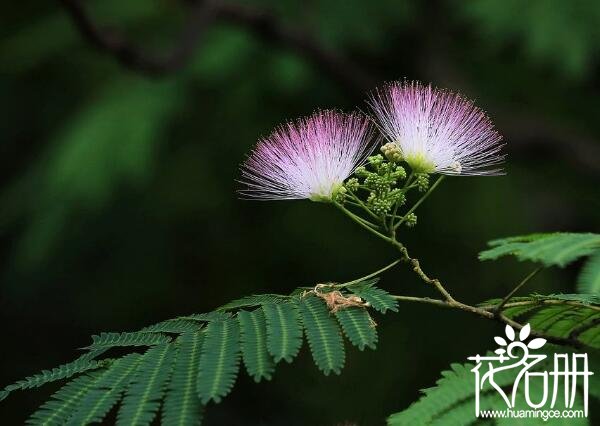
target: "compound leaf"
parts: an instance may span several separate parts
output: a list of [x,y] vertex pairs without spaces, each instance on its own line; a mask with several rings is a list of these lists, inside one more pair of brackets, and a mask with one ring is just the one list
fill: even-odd
[[324,301],[318,297],[310,295],[302,298],[299,303],[303,321],[304,328],[314,361],[318,368],[327,376],[331,372],[340,374],[345,362],[345,352],[342,337],[338,325],[330,313]]

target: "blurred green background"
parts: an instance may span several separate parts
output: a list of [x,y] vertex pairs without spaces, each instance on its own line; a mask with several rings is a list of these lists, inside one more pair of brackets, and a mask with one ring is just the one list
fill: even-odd
[[[420,209],[418,226],[401,237],[431,275],[440,277],[457,297],[473,303],[506,294],[533,266],[509,260],[480,264],[475,256],[491,238],[538,231],[599,231],[600,137],[600,2],[589,0],[376,1],[342,0],[219,1],[208,15],[201,2],[168,0],[90,1],[83,5],[111,49],[94,44],[74,26],[72,2],[37,2],[26,0],[0,5],[1,174],[0,245],[1,385],[69,360],[96,332],[132,330],[173,316],[210,310],[230,299],[252,293],[289,291],[299,285],[348,280],[368,273],[392,260],[395,253],[327,206],[308,202],[247,202],[236,198],[238,166],[258,138],[283,121],[322,108],[365,109],[365,92],[383,81],[404,78],[417,79],[466,93],[490,114],[507,143],[507,176],[490,178],[451,178]],[[400,313],[378,318],[380,338],[379,350],[362,352],[348,348],[347,365],[341,377],[324,377],[316,370],[306,349],[294,365],[282,365],[272,382],[256,385],[243,375],[231,396],[207,412],[206,425],[287,425],[382,424],[386,415],[404,408],[452,362],[464,362],[469,355],[489,349],[497,325],[468,315],[424,306],[402,305]],[[50,385],[38,391],[16,393],[0,405],[1,424],[18,424],[55,389]],[[531,292],[574,291],[575,267],[545,271],[528,287]],[[429,294],[411,273],[400,270],[386,273],[380,285],[398,294]],[[148,56],[174,58],[164,70],[137,66],[135,52]]]

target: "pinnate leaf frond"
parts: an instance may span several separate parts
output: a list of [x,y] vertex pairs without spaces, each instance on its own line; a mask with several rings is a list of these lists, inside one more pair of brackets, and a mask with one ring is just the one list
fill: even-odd
[[79,403],[89,390],[93,388],[95,384],[102,375],[103,371],[94,371],[85,374],[74,379],[65,385],[52,395],[51,399],[41,406],[27,421],[28,425],[40,425],[48,426],[65,424],[77,408]]
[[581,293],[594,294],[600,296],[600,248],[587,260],[578,277],[577,291]]
[[263,311],[265,315],[267,326],[267,348],[269,352],[273,357],[276,363],[283,359],[290,363],[298,353],[302,344],[303,336],[299,313],[297,307],[294,303],[280,304],[269,303],[262,306]]
[[107,349],[112,347],[127,346],[151,346],[170,342],[171,338],[166,335],[156,333],[138,332],[126,332],[122,333],[102,333],[99,335],[92,336],[93,343],[85,349]]
[[70,418],[67,424],[72,426],[83,425],[97,422],[101,422],[104,417],[120,399],[124,391],[130,383],[142,357],[139,353],[132,353],[121,358],[113,362],[102,375],[96,383],[89,390],[77,405],[77,409]]
[[197,331],[203,326],[196,321],[189,319],[171,319],[143,328],[140,332],[165,333],[182,333],[190,331]]
[[546,266],[556,265],[562,267],[577,259],[594,253],[600,249],[600,234],[586,233],[553,233],[549,234],[538,234],[494,240],[488,243],[492,248],[479,253],[479,260],[494,260],[507,255],[516,256],[518,260],[540,262]]
[[301,299],[299,303],[304,329],[310,348],[313,359],[318,368],[327,376],[332,372],[340,374],[345,362],[345,352],[342,337],[337,323],[331,314],[323,300],[313,295],[309,295]]
[[243,360],[249,375],[253,377],[257,383],[263,378],[270,380],[274,369],[274,363],[272,358],[267,349],[267,327],[264,313],[260,308],[251,312],[243,311],[239,311],[237,315],[240,327],[241,335],[241,348],[243,356]]
[[[345,361],[345,351],[340,325],[349,340],[362,351],[366,346],[374,348],[377,341],[377,332],[365,306],[331,306],[312,288],[303,288],[290,295],[264,295],[241,299],[213,312],[183,316],[155,324],[136,332],[102,333],[93,337],[87,353],[74,361],[7,386],[0,394],[0,399],[4,398],[13,390],[39,386],[52,381],[72,378],[52,398],[30,417],[29,424],[58,424],[77,425],[103,422],[110,412],[116,411],[117,425],[146,425],[154,423],[160,411],[162,424],[185,426],[201,423],[205,403],[218,402],[230,392],[236,381],[241,358],[249,375],[256,381],[271,378],[277,362],[284,360],[291,362],[302,346],[303,336],[307,336],[311,353],[317,367],[326,374],[340,373]],[[396,308],[395,301],[385,292],[375,287],[373,280],[355,285],[354,290],[382,312]],[[96,360],[103,352],[120,353],[130,351],[113,359]],[[338,292],[344,300],[353,295],[342,286]],[[238,308],[258,306],[256,310],[246,311]]]
[[384,314],[389,310],[394,312],[398,312],[398,302],[386,291],[375,286],[376,279],[370,281],[366,281],[349,286],[349,290],[367,302],[376,310]]
[[207,326],[198,368],[197,387],[198,394],[203,404],[211,400],[218,402],[231,391],[238,374],[240,353],[239,332],[238,322],[231,318],[220,321],[213,321]]
[[219,310],[228,310],[237,309],[241,308],[248,307],[260,306],[266,304],[277,303],[275,304],[289,302],[290,298],[289,296],[280,295],[276,294],[264,294],[260,295],[254,295],[248,296],[235,300],[224,305],[219,308]]
[[162,411],[162,423],[166,425],[181,426],[200,424],[202,416],[203,408],[196,392],[196,381],[202,342],[204,337],[203,333],[195,332],[186,332],[179,337],[177,341],[177,352],[171,379],[167,387],[167,391]]
[[0,400],[6,398],[10,392],[20,389],[25,389],[39,387],[45,384],[59,380],[65,379],[84,372],[100,368],[109,364],[112,360],[95,360],[94,358],[102,354],[105,350],[96,350],[84,354],[72,362],[56,367],[51,370],[45,370],[35,375],[28,377],[6,387],[0,394]]
[[366,309],[359,307],[351,307],[338,310],[335,315],[341,326],[344,333],[351,343],[362,351],[365,347],[369,347],[375,350],[378,339],[375,322],[372,319]]
[[128,387],[117,417],[117,425],[147,425],[151,423],[157,413],[166,388],[166,384],[170,377],[175,354],[175,344],[165,343],[153,347],[145,352],[141,360],[131,383]]

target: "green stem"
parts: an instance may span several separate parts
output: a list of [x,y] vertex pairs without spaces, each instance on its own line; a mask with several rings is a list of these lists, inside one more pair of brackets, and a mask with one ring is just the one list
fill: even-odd
[[342,205],[334,201],[334,205],[339,209],[351,219],[362,227],[378,237],[388,242],[391,242],[391,239],[377,231],[373,228],[365,223],[364,222],[365,220],[356,215],[347,209]]
[[403,217],[394,227],[394,229],[397,229],[406,219],[406,218],[409,214],[414,212],[427,198],[435,189],[441,182],[444,178],[444,175],[440,175],[438,179],[436,181],[429,189],[413,206]]
[[374,272],[367,275],[348,282],[343,283],[338,286],[343,287],[347,286],[367,280],[382,273],[398,264],[401,260],[402,259],[397,259],[397,260]]
[[496,312],[501,312],[502,309],[506,304],[516,293],[520,289],[536,275],[540,270],[541,272],[542,267],[539,267],[533,271],[529,274],[500,302],[495,309]]
[[361,207],[366,211],[369,215],[379,221],[379,217],[368,208],[357,195],[352,192],[353,191],[348,190],[349,193],[352,197],[359,205]]

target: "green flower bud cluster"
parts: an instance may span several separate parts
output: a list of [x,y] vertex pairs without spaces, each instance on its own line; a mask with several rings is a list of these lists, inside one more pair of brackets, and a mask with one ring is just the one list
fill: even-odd
[[334,202],[339,202],[337,203],[343,204],[346,198],[348,192],[345,186],[341,186],[335,190],[332,195],[332,198]]
[[408,227],[414,227],[417,223],[417,218],[416,214],[412,213],[408,213],[410,214],[407,214],[404,220],[404,224]]
[[[413,188],[425,193],[430,187],[430,176],[426,173],[415,172],[411,181],[407,182],[407,172],[401,164],[399,150],[395,144],[388,143],[381,148],[383,155],[377,154],[369,157],[364,165],[357,168],[353,176],[346,181],[334,194],[334,201],[340,203],[348,201],[355,207],[367,208],[371,216],[376,215],[375,222],[379,220],[387,226],[397,225],[399,212],[397,208],[406,204],[407,200],[407,192]],[[404,226],[411,228],[417,225],[417,215],[412,212],[402,217],[401,222]],[[368,193],[366,200],[361,196]],[[390,218],[392,210],[394,211],[394,217]]]
[[403,189],[395,188],[399,181],[403,181],[407,175],[405,169],[397,163],[387,161],[382,155],[378,154],[368,158],[366,167],[361,165],[355,172],[356,178],[351,178],[345,183],[345,187],[354,193],[361,186],[369,192],[366,202],[366,204],[372,212],[378,215],[386,215],[396,203],[402,204],[406,201]]
[[390,142],[385,144],[381,147],[381,151],[385,157],[387,159],[391,162],[398,163],[402,161],[403,159],[401,151],[398,145],[394,143]]
[[349,190],[353,192],[357,191],[359,187],[360,184],[358,179],[356,178],[350,178],[345,184],[344,186]]
[[415,181],[419,192],[425,192],[428,190],[429,186],[429,174],[423,173],[421,173],[416,175],[416,179]]

